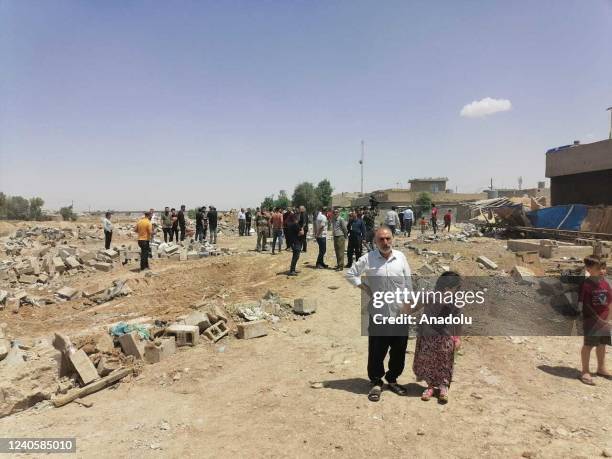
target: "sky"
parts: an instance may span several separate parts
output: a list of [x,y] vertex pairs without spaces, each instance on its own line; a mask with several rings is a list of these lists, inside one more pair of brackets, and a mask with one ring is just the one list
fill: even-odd
[[135,210],[153,207],[214,205],[220,209],[259,205],[264,197],[284,189],[291,193],[297,183],[328,178],[336,191],[360,191],[360,140],[365,140],[365,191],[406,186],[412,177],[446,176],[453,191],[473,193],[487,187],[492,177],[495,187],[516,187],[521,175],[525,189],[544,179],[545,150],[577,140],[587,143],[608,138],[612,100],[612,0],[424,1],[139,1],[133,0],[77,1],[0,0],[0,190],[9,195],[41,196],[51,210],[74,202],[76,210]]

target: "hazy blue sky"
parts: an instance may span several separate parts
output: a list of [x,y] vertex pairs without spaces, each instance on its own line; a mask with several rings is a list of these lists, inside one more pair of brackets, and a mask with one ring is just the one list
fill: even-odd
[[[152,206],[216,204],[219,209],[258,204],[265,195],[294,187],[299,181],[329,178],[337,191],[358,191],[360,139],[366,140],[366,190],[392,187],[413,177],[445,175],[460,192],[473,192],[487,186],[491,176],[498,186],[515,186],[520,175],[526,188],[544,178],[544,150],[579,139],[586,142],[607,138],[610,119],[604,109],[612,104],[612,0],[464,1],[127,1],[58,1],[0,0],[0,190],[9,194],[40,195],[52,209],[74,201],[77,209],[138,209]],[[511,109],[482,117],[459,116],[464,105],[486,98],[510,100]]]

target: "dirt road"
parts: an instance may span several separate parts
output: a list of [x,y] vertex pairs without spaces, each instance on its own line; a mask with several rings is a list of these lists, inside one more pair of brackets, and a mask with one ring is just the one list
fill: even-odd
[[[245,341],[227,338],[215,344],[203,344],[191,349],[181,348],[173,358],[144,368],[141,374],[132,380],[88,397],[94,407],[86,408],[73,403],[61,408],[35,408],[0,420],[1,437],[77,437],[77,457],[228,457],[396,456],[437,457],[596,457],[612,452],[612,382],[598,378],[595,388],[579,383],[576,370],[582,338],[544,338],[466,337],[463,355],[458,358],[448,405],[420,401],[421,385],[416,383],[411,369],[414,340],[410,341],[406,369],[399,381],[410,390],[407,398],[385,391],[379,404],[367,401],[366,367],[367,338],[360,336],[359,292],[345,282],[341,273],[310,269],[316,256],[313,246],[299,261],[300,276],[291,279],[282,274],[288,268],[289,252],[276,255],[247,253],[220,260],[203,259],[192,262],[189,270],[169,264],[146,282],[140,274],[133,274],[144,288],[121,307],[152,315],[175,314],[208,289],[236,301],[259,298],[269,289],[286,298],[317,296],[319,303],[316,315],[277,322],[267,337]],[[230,238],[221,245],[245,248],[256,243],[253,238]],[[77,320],[87,311],[78,312],[70,328],[86,324]]]

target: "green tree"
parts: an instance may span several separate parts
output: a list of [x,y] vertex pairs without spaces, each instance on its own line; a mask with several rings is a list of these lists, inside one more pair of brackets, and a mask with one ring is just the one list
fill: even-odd
[[414,217],[418,217],[432,208],[432,197],[430,193],[426,192],[421,192],[418,196],[415,202],[416,206],[417,215]]
[[75,221],[77,220],[77,216],[73,211],[73,207],[71,204],[70,206],[62,207],[59,211],[64,221]]
[[275,204],[274,197],[273,195],[269,195],[271,196],[267,196],[262,203],[261,206],[262,209],[267,209],[274,208]]
[[291,201],[289,199],[285,190],[280,190],[279,193],[278,197],[274,202],[274,206],[277,207],[283,208],[287,208],[291,205]]
[[7,196],[2,192],[0,192],[0,219],[6,219],[8,211],[7,206]]
[[321,206],[318,195],[315,188],[313,184],[309,182],[302,182],[295,187],[292,198],[292,204],[297,207],[303,205],[308,212],[312,212]]
[[321,206],[330,207],[332,203],[332,199],[333,187],[328,179],[322,179],[318,184],[316,188],[316,193]]
[[25,198],[21,196],[10,196],[7,201],[7,218],[13,220],[27,220],[29,216],[29,201]]
[[44,204],[44,200],[38,197],[32,197],[29,202],[29,220],[42,220],[42,208]]
[[198,209],[189,209],[187,212],[187,217],[192,220],[196,218],[197,210]]

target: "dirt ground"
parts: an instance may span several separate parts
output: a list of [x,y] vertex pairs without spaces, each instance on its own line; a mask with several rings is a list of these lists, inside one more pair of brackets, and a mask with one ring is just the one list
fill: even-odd
[[[144,316],[172,320],[202,298],[216,298],[227,304],[260,299],[269,289],[287,299],[309,296],[318,298],[318,312],[305,318],[295,317],[275,323],[267,337],[244,341],[229,337],[214,344],[204,343],[192,348],[180,348],[174,356],[158,364],[145,366],[138,376],[86,398],[94,404],[90,409],[73,403],[58,409],[43,405],[0,419],[0,437],[77,437],[77,457],[228,457],[396,456],[435,457],[596,457],[612,453],[612,382],[596,377],[597,387],[588,387],[577,380],[581,337],[466,337],[463,352],[457,361],[448,405],[420,401],[423,384],[416,382],[411,368],[414,340],[410,341],[405,370],[399,382],[406,386],[410,394],[403,398],[385,390],[379,404],[366,400],[369,387],[366,374],[367,338],[360,336],[360,292],[345,281],[341,272],[312,269],[317,252],[313,243],[299,261],[299,277],[286,277],[291,253],[254,253],[255,237],[220,236],[218,245],[239,250],[236,255],[187,261],[153,260],[152,269],[159,275],[148,277],[124,268],[77,279],[68,285],[80,287],[92,282],[108,282],[119,277],[129,278],[134,294],[98,306],[84,305],[81,299],[40,308],[26,307],[17,315],[0,310],[0,319],[16,335],[27,339],[62,331],[71,335],[90,331],[115,321]],[[461,254],[466,258],[450,267],[463,273],[486,275],[471,258],[485,250],[504,269],[511,269],[512,259],[500,241],[480,237],[477,243],[444,242],[428,244],[427,248]],[[411,251],[403,249],[414,271],[423,261]],[[333,244],[328,243],[328,264],[333,264]]]

